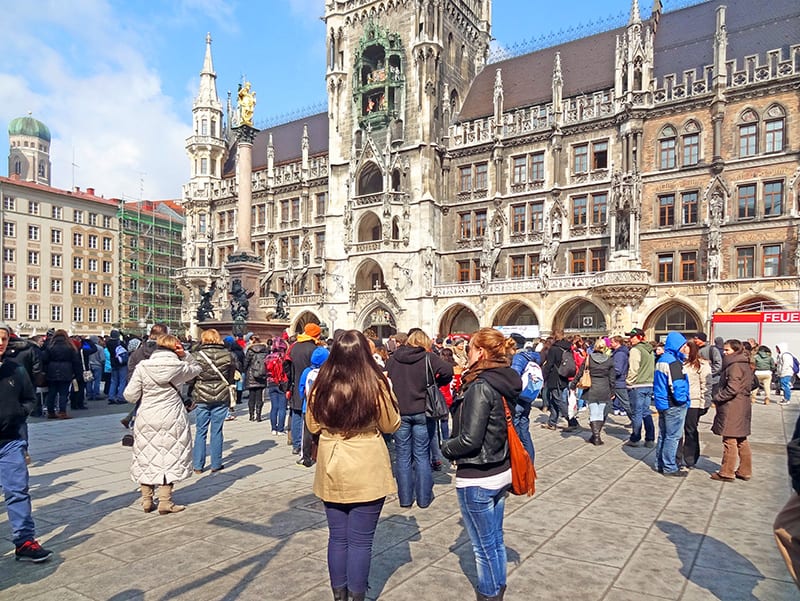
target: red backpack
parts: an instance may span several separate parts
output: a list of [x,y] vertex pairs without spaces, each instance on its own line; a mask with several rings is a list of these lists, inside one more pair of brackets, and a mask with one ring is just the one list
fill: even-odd
[[284,371],[283,365],[284,361],[284,356],[282,353],[272,352],[265,360],[265,366],[268,377],[268,383],[279,386],[286,383],[288,379]]

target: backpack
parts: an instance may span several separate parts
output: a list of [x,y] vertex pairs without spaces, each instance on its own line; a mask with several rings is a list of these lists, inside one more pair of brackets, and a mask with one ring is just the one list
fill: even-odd
[[798,358],[792,355],[792,361],[793,359],[792,368],[793,374],[797,375],[800,370],[800,361],[798,361]]
[[562,350],[562,356],[557,368],[557,372],[560,377],[567,379],[574,378],[577,372],[577,367],[573,352],[569,349],[565,350]]
[[127,365],[129,356],[127,349],[120,343],[117,346],[114,353],[114,361],[116,366],[121,367]]
[[262,353],[255,353],[254,360],[251,364],[250,371],[251,376],[257,383],[265,383],[267,379],[266,356],[262,361],[259,356]]
[[280,353],[271,353],[265,360],[265,368],[268,378],[269,383],[278,385],[285,384],[288,380],[283,368],[284,356]]
[[522,387],[519,397],[524,400],[529,401],[533,401],[538,397],[543,385],[543,374],[541,368],[537,362],[529,359],[521,375]]

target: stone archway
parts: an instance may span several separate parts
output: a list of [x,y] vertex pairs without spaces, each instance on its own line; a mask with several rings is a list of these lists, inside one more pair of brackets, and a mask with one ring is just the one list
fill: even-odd
[[321,326],[324,324],[313,312],[307,311],[303,311],[298,317],[295,323],[294,330],[295,334],[299,334],[303,332],[305,325],[309,323],[315,323]]
[[357,231],[357,241],[359,242],[380,241],[382,236],[382,229],[381,222],[377,215],[370,210],[363,215],[359,221]]
[[450,334],[472,334],[481,327],[477,316],[471,309],[462,304],[457,304],[447,309],[440,320],[438,333],[443,336]]
[[355,286],[357,291],[365,291],[385,289],[386,288],[384,274],[382,268],[376,261],[369,259],[361,264],[356,271]]
[[676,331],[688,336],[702,330],[703,321],[697,313],[682,303],[675,301],[664,304],[649,315],[645,320],[644,327],[648,340],[663,341],[669,332]]
[[501,306],[497,311],[494,317],[492,325],[497,326],[526,325],[538,325],[539,321],[534,311],[526,304],[520,301],[509,301]]
[[772,311],[780,311],[786,308],[779,302],[765,296],[754,296],[741,301],[734,307],[732,308],[730,312],[749,312]]
[[564,331],[566,335],[580,335],[584,337],[591,337],[606,336],[609,332],[607,316],[597,305],[587,299],[577,299],[565,304],[559,309],[553,319],[553,330],[560,329]]
[[380,304],[367,310],[361,321],[361,330],[364,331],[371,329],[375,332],[377,337],[382,340],[386,339],[390,336],[397,333],[396,321],[392,311],[383,305]]

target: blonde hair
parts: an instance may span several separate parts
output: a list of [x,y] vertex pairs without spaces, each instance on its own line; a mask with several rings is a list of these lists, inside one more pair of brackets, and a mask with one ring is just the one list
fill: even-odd
[[474,333],[470,339],[469,345],[484,350],[488,359],[503,361],[509,361],[516,351],[516,342],[511,338],[507,338],[498,330],[494,328],[485,327]]
[[218,331],[214,327],[206,330],[202,331],[200,338],[201,344],[222,344],[222,339]]
[[406,344],[409,346],[424,348],[426,351],[430,351],[432,342],[428,335],[421,330],[414,330],[408,337]]
[[162,334],[156,339],[156,343],[159,348],[163,348],[175,351],[179,344],[179,340],[176,336],[169,334]]
[[605,353],[608,348],[603,338],[598,338],[595,342],[593,348],[593,352],[600,353]]

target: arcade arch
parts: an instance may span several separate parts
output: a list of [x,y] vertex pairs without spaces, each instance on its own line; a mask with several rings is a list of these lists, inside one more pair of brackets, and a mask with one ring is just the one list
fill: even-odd
[[355,282],[356,290],[361,291],[378,290],[386,287],[383,270],[377,262],[369,258],[360,265],[356,273]]
[[583,299],[577,299],[567,303],[556,312],[553,321],[553,330],[560,329],[569,335],[579,334],[584,337],[593,337],[604,336],[609,333],[605,313],[593,302]]
[[381,223],[376,214],[370,211],[363,215],[359,222],[358,227],[357,238],[358,242],[381,241]]
[[656,341],[663,341],[669,332],[676,331],[689,336],[703,329],[703,322],[699,315],[693,310],[682,303],[673,301],[663,305],[651,313],[645,320],[644,328],[648,335],[648,339]]
[[480,328],[480,324],[477,316],[471,309],[462,304],[456,304],[445,311],[439,323],[439,335],[458,334],[471,334]]

